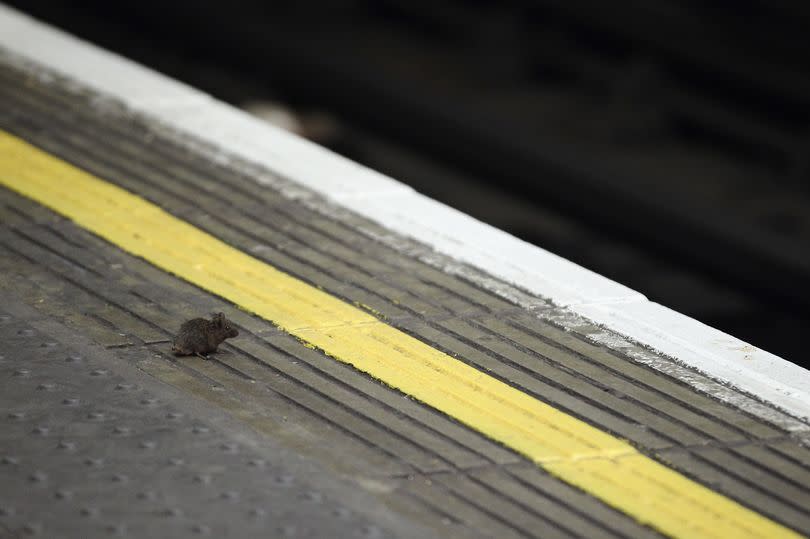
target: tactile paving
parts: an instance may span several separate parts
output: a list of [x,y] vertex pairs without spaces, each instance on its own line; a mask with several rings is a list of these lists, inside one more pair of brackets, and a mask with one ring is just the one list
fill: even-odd
[[[355,511],[374,497],[337,481],[325,492],[320,486],[328,476],[290,461],[295,458],[259,446],[248,436],[243,440],[219,428],[203,415],[172,404],[179,396],[140,373],[121,374],[119,363],[150,352],[146,349],[119,357],[112,351],[104,352],[62,343],[59,338],[31,326],[24,318],[0,313],[0,340],[3,344],[0,368],[3,385],[0,402],[3,413],[0,434],[0,536],[34,535],[44,537],[334,537],[383,538],[430,532],[410,526],[408,534],[397,533]],[[340,497],[334,489],[351,491]],[[4,306],[13,300],[3,295]]]

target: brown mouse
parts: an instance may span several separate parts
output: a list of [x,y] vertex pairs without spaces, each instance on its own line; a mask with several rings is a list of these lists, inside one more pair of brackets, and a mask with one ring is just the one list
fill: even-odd
[[216,352],[219,345],[226,339],[238,336],[239,332],[221,312],[214,315],[211,321],[201,318],[196,318],[183,323],[177,335],[173,340],[172,351],[176,356],[195,355],[207,359],[208,354]]

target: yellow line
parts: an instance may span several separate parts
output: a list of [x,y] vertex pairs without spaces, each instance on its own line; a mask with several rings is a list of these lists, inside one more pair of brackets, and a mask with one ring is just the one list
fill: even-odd
[[674,537],[739,538],[800,537],[794,532],[642,455],[626,442],[578,420],[379,321],[371,315],[239,251],[140,198],[56,158],[0,130],[0,183],[50,208],[123,249],[268,320],[339,361],[344,362],[412,396],[527,457],[557,477],[579,487],[638,520]]

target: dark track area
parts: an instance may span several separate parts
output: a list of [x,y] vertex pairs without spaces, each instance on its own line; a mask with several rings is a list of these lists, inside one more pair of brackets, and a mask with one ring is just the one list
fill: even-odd
[[806,42],[810,11],[802,2],[739,2],[708,5],[693,1],[618,2],[608,9],[593,1],[425,2],[303,2],[271,8],[260,2],[137,3],[137,7],[117,8],[95,0],[78,9],[65,2],[9,2],[39,18],[239,105],[255,99],[276,99],[301,112],[324,111],[339,122],[338,132],[324,142],[343,154],[413,185],[416,189],[644,293],[648,297],[806,367],[802,330],[808,326],[810,301],[810,165],[807,134],[810,127],[810,75]]

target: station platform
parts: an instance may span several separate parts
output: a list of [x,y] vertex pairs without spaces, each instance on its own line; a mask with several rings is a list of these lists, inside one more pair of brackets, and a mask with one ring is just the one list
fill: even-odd
[[[809,372],[653,304],[638,294],[412,193],[406,187],[234,111],[221,103],[2,7],[0,14],[0,343],[2,430],[0,434],[0,537],[369,537],[618,538],[653,537],[774,538],[810,535]],[[221,312],[240,330],[208,359],[173,356],[170,343],[183,321]]]

